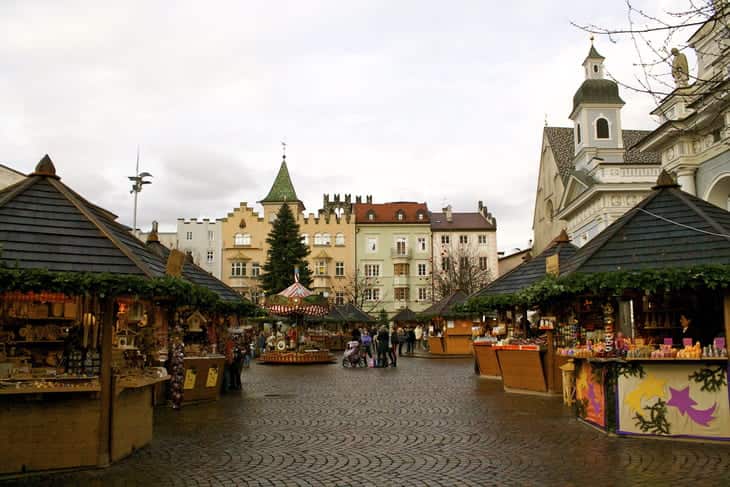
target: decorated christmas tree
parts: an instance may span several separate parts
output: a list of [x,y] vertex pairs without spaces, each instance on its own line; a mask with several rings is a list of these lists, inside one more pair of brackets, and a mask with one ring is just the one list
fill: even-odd
[[278,212],[267,239],[269,246],[266,263],[263,268],[262,286],[267,295],[278,293],[293,283],[295,268],[298,268],[298,279],[303,286],[307,287],[312,283],[311,271],[305,258],[309,253],[309,249],[301,240],[299,227],[288,204],[283,204]]

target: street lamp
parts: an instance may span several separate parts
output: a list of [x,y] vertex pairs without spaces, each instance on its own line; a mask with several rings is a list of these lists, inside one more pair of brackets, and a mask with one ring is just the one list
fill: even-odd
[[137,210],[138,194],[142,191],[143,185],[150,184],[152,182],[144,179],[148,177],[152,177],[151,173],[145,172],[139,173],[139,146],[137,149],[136,172],[135,176],[129,176],[128,179],[133,182],[132,188],[129,194],[134,194],[133,230],[135,233],[137,230]]

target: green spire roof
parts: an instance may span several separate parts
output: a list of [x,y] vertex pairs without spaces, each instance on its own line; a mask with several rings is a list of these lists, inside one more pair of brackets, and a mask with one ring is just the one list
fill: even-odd
[[598,53],[593,44],[594,43],[591,43],[591,47],[587,56],[586,59],[605,59],[605,57]]
[[271,203],[300,202],[297,196],[291,180],[284,156],[281,166],[269,193],[264,199],[259,202],[263,203]]

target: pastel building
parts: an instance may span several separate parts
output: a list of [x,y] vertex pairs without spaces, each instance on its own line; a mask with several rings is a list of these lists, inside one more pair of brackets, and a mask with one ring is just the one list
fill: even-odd
[[[177,237],[176,248],[192,256],[193,262],[217,278],[221,280],[222,244],[221,223],[207,218],[201,219],[194,218],[190,219],[178,218],[177,223]],[[169,242],[160,240],[166,247]]]
[[364,203],[355,203],[355,215],[357,223],[356,240],[356,253],[357,271],[366,281],[367,285],[361,291],[364,295],[367,310],[372,312],[383,309],[392,317],[399,311],[406,308],[416,312],[423,311],[432,303],[431,261],[432,249],[429,211],[425,203],[409,202],[395,202],[380,204],[373,204],[371,199]]
[[22,173],[16,170],[2,164],[0,164],[0,189],[1,189],[16,183],[24,179],[26,176]]

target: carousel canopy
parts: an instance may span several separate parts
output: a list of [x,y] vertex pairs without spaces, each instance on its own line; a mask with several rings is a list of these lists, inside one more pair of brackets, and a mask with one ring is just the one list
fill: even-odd
[[329,306],[326,298],[314,293],[298,282],[295,283],[277,294],[267,298],[265,307],[274,314],[282,316],[296,315],[313,316],[323,316],[327,314],[329,310]]
[[289,298],[304,298],[313,295],[313,292],[308,289],[304,286],[298,282],[295,283],[278,293],[279,296],[283,296]]

